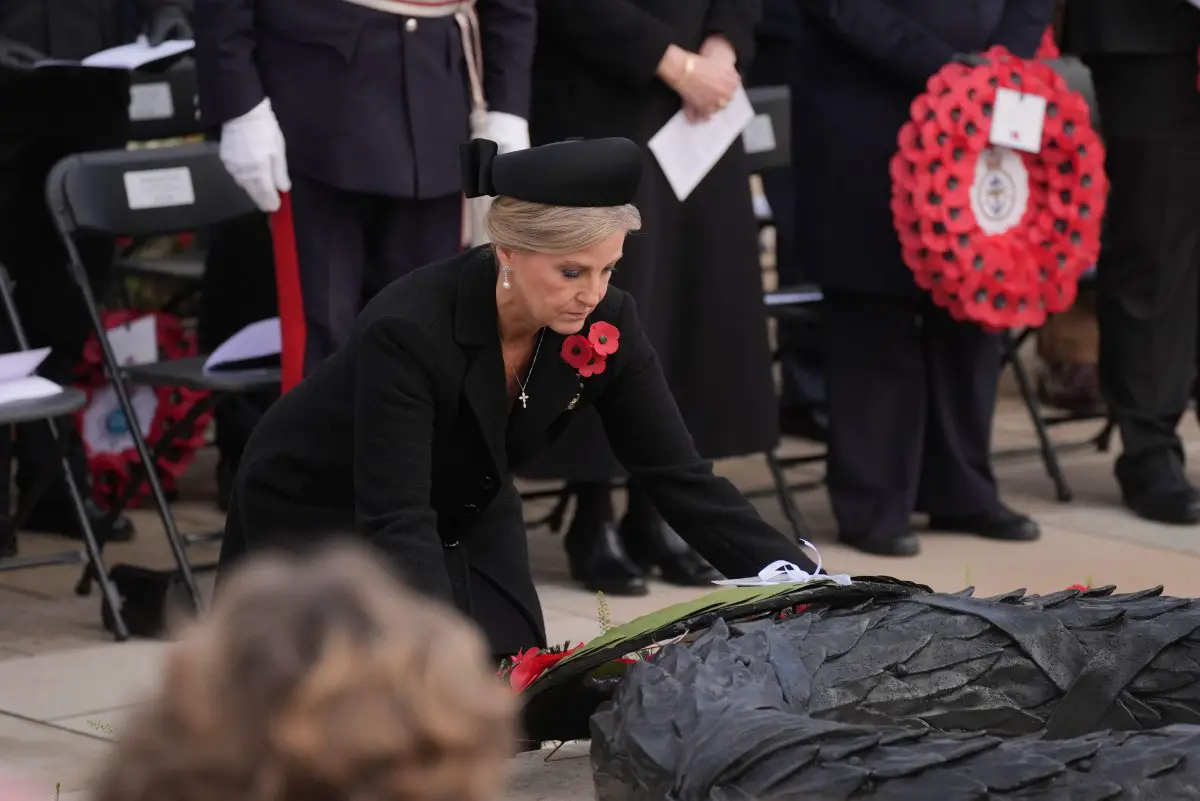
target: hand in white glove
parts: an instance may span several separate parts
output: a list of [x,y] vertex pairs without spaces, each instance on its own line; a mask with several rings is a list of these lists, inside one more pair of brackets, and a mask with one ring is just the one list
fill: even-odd
[[268,99],[264,100],[247,113],[224,124],[219,147],[220,158],[230,174],[264,212],[274,212],[280,208],[280,192],[290,191],[291,187],[287,169],[284,138]]
[[527,121],[515,115],[497,111],[487,111],[489,138],[497,143],[498,149],[501,154],[529,148],[530,142],[528,125]]

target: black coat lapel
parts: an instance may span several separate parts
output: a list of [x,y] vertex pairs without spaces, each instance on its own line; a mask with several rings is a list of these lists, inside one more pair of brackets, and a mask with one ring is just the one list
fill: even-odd
[[507,472],[505,441],[509,409],[503,363],[497,324],[495,296],[496,267],[490,246],[476,248],[473,259],[464,267],[460,282],[455,324],[456,339],[465,347],[468,365],[464,381],[464,394],[476,417],[497,471],[501,474]]

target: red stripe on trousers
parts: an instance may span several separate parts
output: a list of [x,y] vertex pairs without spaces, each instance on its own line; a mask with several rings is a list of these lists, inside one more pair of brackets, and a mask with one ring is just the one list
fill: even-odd
[[281,208],[271,215],[271,224],[274,252],[277,293],[282,339],[282,373],[281,390],[286,393],[303,379],[306,342],[306,327],[295,239],[292,206],[289,193],[281,193]]

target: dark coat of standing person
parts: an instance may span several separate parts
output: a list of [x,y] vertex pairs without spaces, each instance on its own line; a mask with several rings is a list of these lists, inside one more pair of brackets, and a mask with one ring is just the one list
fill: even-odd
[[913,511],[929,513],[931,527],[1006,539],[1030,539],[1038,536],[1036,525],[1001,504],[990,465],[989,445],[1000,364],[999,340],[974,326],[956,322],[919,290],[903,261],[891,214],[889,161],[897,148],[897,134],[928,78],[955,56],[1003,45],[1018,56],[1032,57],[1051,18],[1054,0],[980,0],[971,3],[936,0],[815,0],[803,3],[799,61],[792,87],[797,181],[810,198],[797,218],[798,238],[805,246],[804,260],[825,292],[828,324],[827,380],[830,411],[828,487],[842,540],[869,553],[914,555],[919,546],[909,527]]
[[1101,388],[1109,414],[1120,430],[1124,449],[1115,466],[1125,504],[1139,516],[1164,523],[1189,524],[1200,522],[1200,495],[1184,472],[1184,450],[1176,427],[1192,399],[1196,372],[1200,309],[1200,124],[1197,52],[1200,47],[1200,10],[1186,2],[1131,0],[1070,0],[1063,24],[1064,51],[1080,55],[1091,71],[1103,129],[1110,193],[1097,275],[1097,316],[1099,327]]
[[207,124],[221,127],[222,159],[264,211],[280,208],[280,193],[290,189],[303,305],[306,374],[348,339],[357,313],[377,291],[415,267],[457,253],[464,242],[458,146],[469,138],[471,104],[465,43],[475,38],[460,25],[459,14],[478,32],[483,66],[482,82],[492,137],[508,148],[526,147],[530,72],[535,34],[536,0],[363,0],[196,0],[197,55],[202,113]]
[[[630,239],[615,283],[636,298],[644,323],[700,454],[713,459],[766,452],[779,443],[778,408],[771,372],[756,225],[753,214],[746,157],[739,139],[683,203],[679,202],[649,149],[637,204],[645,222],[642,232]],[[545,0],[539,3],[538,44],[533,81],[532,140],[543,143],[573,137],[623,136],[643,146],[676,113],[689,104],[706,103],[714,89],[728,99],[753,55],[755,28],[760,13],[759,0]],[[613,593],[646,593],[645,572],[658,571],[669,582],[704,585],[713,572],[665,525],[635,481],[630,486],[629,510],[617,531],[608,484],[620,474],[596,415],[581,415],[556,450],[528,471],[529,476],[567,480],[577,507],[565,541],[572,575],[587,587]]]
[[[66,254],[48,211],[44,190],[47,174],[55,163],[70,154],[125,146],[128,122],[129,74],[106,70],[34,69],[34,63],[47,58],[77,60],[128,41],[130,18],[119,0],[5,0],[0,3],[0,261],[15,280],[15,299],[32,345],[53,349],[39,372],[59,384],[69,384],[91,328],[82,297],[72,286],[66,266]],[[9,477],[13,456],[17,459],[16,485],[20,493],[30,492],[42,477],[59,471],[59,457],[44,423],[20,425],[14,440],[7,427],[0,434],[0,557],[13,553],[15,545],[9,520]],[[142,29],[154,44],[168,38],[191,38],[187,0],[140,0],[135,8]],[[64,481],[59,480],[33,510],[25,528],[79,536]],[[106,284],[113,256],[112,240],[81,236],[78,245],[86,268],[96,288]],[[88,499],[87,505],[93,528],[107,540],[127,539],[134,533],[130,522],[121,516],[110,526],[104,524],[105,514]],[[63,425],[78,486],[90,487],[84,448],[73,425]],[[17,349],[6,321],[0,325],[0,351]]]

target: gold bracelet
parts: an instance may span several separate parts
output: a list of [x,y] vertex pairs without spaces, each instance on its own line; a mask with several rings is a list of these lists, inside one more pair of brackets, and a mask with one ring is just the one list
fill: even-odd
[[683,71],[682,75],[677,83],[678,86],[682,86],[695,69],[696,61],[695,56],[689,53],[685,59]]

